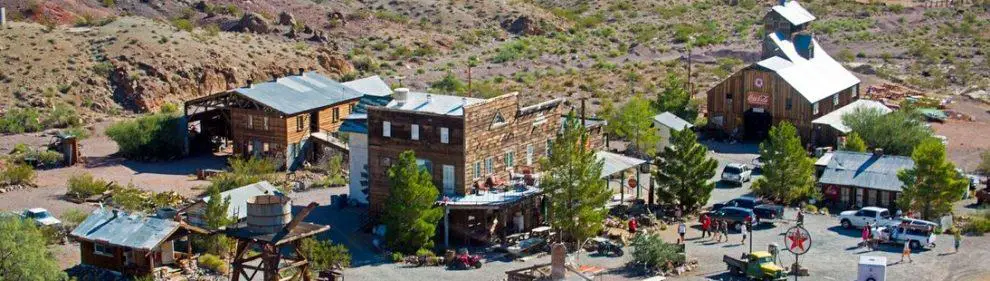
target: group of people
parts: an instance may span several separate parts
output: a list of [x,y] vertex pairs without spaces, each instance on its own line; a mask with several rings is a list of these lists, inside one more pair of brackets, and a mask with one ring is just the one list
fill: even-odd
[[[714,219],[707,214],[703,214],[701,218],[702,238],[706,238],[713,239],[717,242],[729,242],[728,230],[730,223],[725,220]],[[744,244],[747,237],[748,231],[745,224],[743,224],[741,229],[742,237],[741,243]],[[682,241],[683,239],[683,233],[682,236]]]

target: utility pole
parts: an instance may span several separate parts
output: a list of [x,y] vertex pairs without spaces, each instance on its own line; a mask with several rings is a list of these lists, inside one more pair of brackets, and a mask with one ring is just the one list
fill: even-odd
[[694,36],[692,35],[688,37],[687,47],[686,45],[688,56],[687,79],[689,86],[689,96],[692,97],[694,96],[694,84],[692,80],[692,54],[693,44],[695,40]]

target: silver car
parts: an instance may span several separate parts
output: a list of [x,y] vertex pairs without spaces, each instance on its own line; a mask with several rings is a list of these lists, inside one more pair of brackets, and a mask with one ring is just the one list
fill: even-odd
[[721,180],[728,182],[736,183],[740,185],[751,180],[752,174],[752,169],[748,165],[736,163],[730,163],[725,166],[721,174]]

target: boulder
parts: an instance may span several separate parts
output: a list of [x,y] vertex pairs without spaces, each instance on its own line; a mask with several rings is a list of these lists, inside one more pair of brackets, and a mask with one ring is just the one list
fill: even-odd
[[308,39],[308,40],[317,42],[321,43],[325,43],[329,42],[329,38],[325,35],[324,31],[315,31],[313,36]]
[[238,22],[236,29],[242,32],[267,33],[271,31],[271,26],[264,17],[259,14],[255,13],[245,13]]
[[317,51],[317,59],[321,67],[332,73],[339,75],[347,74],[355,71],[354,65],[347,61],[345,57],[337,52],[326,48],[319,48]]
[[865,64],[857,65],[850,65],[852,66],[852,70],[858,73],[869,75],[875,75],[876,71],[874,67],[870,64],[869,64],[863,63]]
[[280,25],[284,25],[293,26],[296,24],[296,20],[292,14],[284,11],[279,14],[278,19],[278,24]]
[[518,16],[520,17],[503,21],[501,25],[503,29],[510,33],[518,35],[542,35],[546,32],[540,27],[539,23],[533,20],[527,16]]

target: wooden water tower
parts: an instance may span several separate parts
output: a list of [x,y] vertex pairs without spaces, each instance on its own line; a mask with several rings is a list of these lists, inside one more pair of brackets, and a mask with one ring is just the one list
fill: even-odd
[[[281,273],[286,270],[298,268],[296,272],[289,280],[300,280],[307,281],[312,280],[309,273],[309,262],[307,258],[301,251],[301,239],[311,237],[330,228],[329,226],[301,222],[318,204],[314,202],[305,207],[300,213],[293,218],[291,212],[291,205],[288,197],[277,195],[260,195],[248,202],[246,221],[235,228],[229,228],[224,234],[237,240],[236,252],[232,263],[233,267],[231,280],[235,281],[246,280],[252,280],[260,272],[264,281],[275,281],[282,280]],[[255,249],[261,252],[251,256],[250,249]],[[257,264],[252,262],[259,259]],[[284,255],[280,253],[289,253]]]

